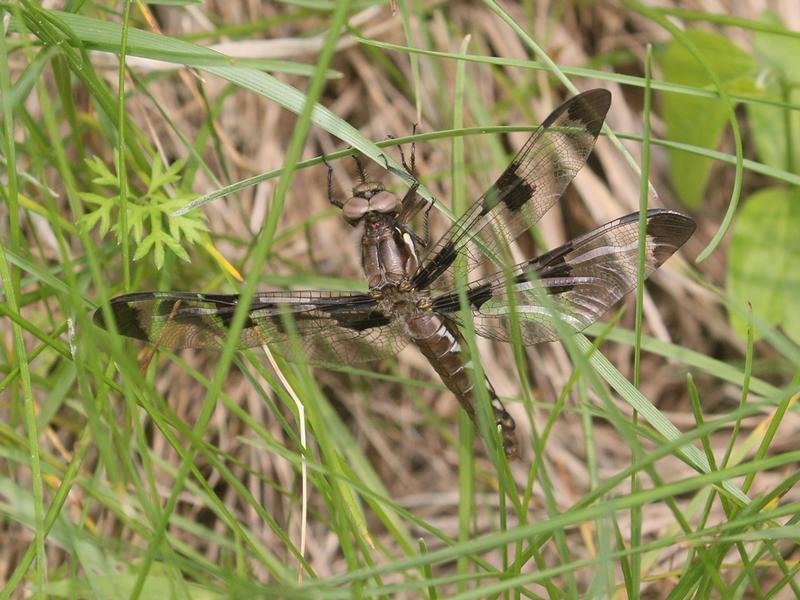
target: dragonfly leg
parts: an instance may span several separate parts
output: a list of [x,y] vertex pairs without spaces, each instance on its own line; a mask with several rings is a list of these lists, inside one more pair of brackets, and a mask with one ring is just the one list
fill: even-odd
[[423,247],[427,247],[430,242],[430,212],[434,205],[434,201],[430,201],[423,214],[423,234],[421,238],[421,243]]
[[[405,170],[416,179],[417,178],[415,154],[415,141],[411,141],[410,163],[406,161],[405,153],[401,144],[397,146],[401,156],[401,163]],[[416,135],[417,123],[414,123],[412,127],[412,135]]]
[[[423,247],[427,247],[430,242],[430,230],[429,226],[430,216],[430,212],[435,202],[430,201],[423,215],[423,236],[416,236],[418,242]],[[416,144],[413,140],[411,146],[410,159],[410,163],[407,163],[404,151],[402,145],[398,146],[400,152],[402,165],[417,182],[417,177],[415,152]],[[418,123],[412,124],[412,136],[416,134]],[[418,184],[411,188],[416,191]]]
[[340,209],[343,207],[343,201],[335,198],[334,196],[333,183],[333,170],[332,166],[328,162],[326,157],[323,153],[321,156],[322,161],[326,167],[327,171],[327,194],[329,202],[335,206]]
[[366,173],[363,165],[358,155],[354,154],[352,157],[356,163],[360,178],[363,184],[367,181],[366,177]]

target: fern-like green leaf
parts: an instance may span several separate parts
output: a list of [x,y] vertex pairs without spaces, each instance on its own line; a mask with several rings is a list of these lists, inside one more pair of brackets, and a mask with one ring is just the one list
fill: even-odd
[[189,254],[181,244],[184,240],[190,244],[202,243],[202,234],[207,231],[204,214],[198,211],[179,216],[171,216],[174,212],[194,199],[197,195],[190,193],[175,193],[169,187],[180,182],[186,160],[180,160],[165,167],[158,159],[152,161],[149,173],[138,173],[138,179],[146,184],[147,190],[139,196],[132,184],[126,207],[127,211],[127,227],[124,232],[121,227],[120,210],[119,180],[99,157],[92,157],[85,162],[94,176],[93,181],[97,185],[112,188],[113,192],[105,195],[87,191],[79,195],[88,208],[79,225],[87,232],[96,228],[101,239],[113,231],[118,243],[122,243],[123,237],[132,238],[136,246],[132,260],[139,260],[152,252],[155,266],[162,269],[168,251],[184,261],[189,261]]
[[118,204],[118,196],[108,197],[89,192],[85,192],[78,195],[86,203],[97,207],[83,214],[79,220],[79,225],[83,231],[87,233],[99,224],[99,234],[102,239],[109,231],[111,227],[111,214]]
[[85,160],[87,166],[95,175],[92,181],[97,184],[111,186],[117,188],[119,187],[119,181],[116,175],[111,172],[99,156],[95,156]]
[[176,210],[195,198],[196,194],[181,194],[163,204],[162,209],[164,212],[169,224],[170,233],[175,240],[179,242],[183,236],[190,244],[196,244],[202,242],[202,233],[209,231],[205,222],[205,214],[199,211],[195,211],[179,216],[169,216]]

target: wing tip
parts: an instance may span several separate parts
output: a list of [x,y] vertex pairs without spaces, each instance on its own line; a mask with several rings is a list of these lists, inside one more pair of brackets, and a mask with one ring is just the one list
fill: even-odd
[[670,209],[648,209],[648,229],[652,226],[667,226],[671,228],[673,232],[682,234],[681,243],[682,244],[689,239],[696,229],[696,223],[694,219],[684,212]]
[[653,250],[656,261],[656,267],[660,266],[688,241],[696,229],[696,223],[692,217],[680,211],[665,209],[649,209],[647,223],[647,237],[653,241]]
[[561,106],[567,110],[570,119],[585,124],[586,128],[594,137],[598,136],[603,126],[605,119],[610,108],[612,96],[609,90],[602,88],[596,88],[588,90],[565,101]]
[[609,110],[612,99],[612,93],[608,90],[604,88],[593,88],[578,94],[571,99],[574,100],[580,99],[593,106],[596,108],[601,109],[605,106],[605,111]]
[[[112,299],[109,303],[109,308],[113,317],[118,333],[133,338],[141,340],[148,341],[149,337],[148,333],[142,327],[138,315],[138,311],[129,303],[133,296],[137,296],[137,294],[127,294]],[[93,321],[95,325],[104,329],[108,330],[108,324],[105,319],[103,307],[98,307],[95,311],[93,317]]]

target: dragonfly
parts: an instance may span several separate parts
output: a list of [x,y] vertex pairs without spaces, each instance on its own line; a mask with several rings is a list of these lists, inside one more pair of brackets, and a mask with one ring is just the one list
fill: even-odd
[[[379,360],[393,355],[410,343],[421,352],[477,425],[474,361],[461,330],[467,309],[476,334],[499,341],[512,341],[511,321],[524,345],[558,340],[565,327],[578,332],[595,322],[637,284],[640,213],[625,215],[547,252],[510,267],[497,266],[498,260],[508,256],[511,245],[553,206],[591,154],[611,104],[611,92],[595,88],[566,100],[535,130],[494,184],[461,215],[435,243],[430,243],[427,219],[431,204],[417,193],[417,179],[402,198],[377,181],[368,180],[359,162],[360,179],[346,200],[335,199],[328,165],[328,197],[351,226],[362,226],[361,260],[369,291],[349,292],[308,290],[258,292],[251,300],[237,346],[242,348],[268,345],[288,359],[342,365]],[[119,333],[169,349],[222,348],[241,297],[237,295],[151,291],[125,294],[111,299],[109,307]],[[648,209],[646,217],[644,277],[651,275],[691,237],[696,225],[691,217],[677,210]],[[505,453],[510,460],[519,454],[514,421],[485,375],[485,388]],[[424,235],[417,235],[410,222],[425,209]],[[459,291],[454,273],[459,269],[467,274]],[[107,326],[101,309],[93,317],[98,326]],[[410,168],[403,155],[403,167],[410,173],[415,171],[413,148]]]

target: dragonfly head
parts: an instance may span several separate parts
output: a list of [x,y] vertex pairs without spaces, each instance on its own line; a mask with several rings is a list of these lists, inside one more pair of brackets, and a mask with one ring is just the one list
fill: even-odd
[[364,181],[353,188],[353,196],[346,200],[342,208],[344,219],[351,225],[355,226],[370,213],[382,215],[394,215],[399,212],[401,201],[396,195],[387,191],[380,183]]

